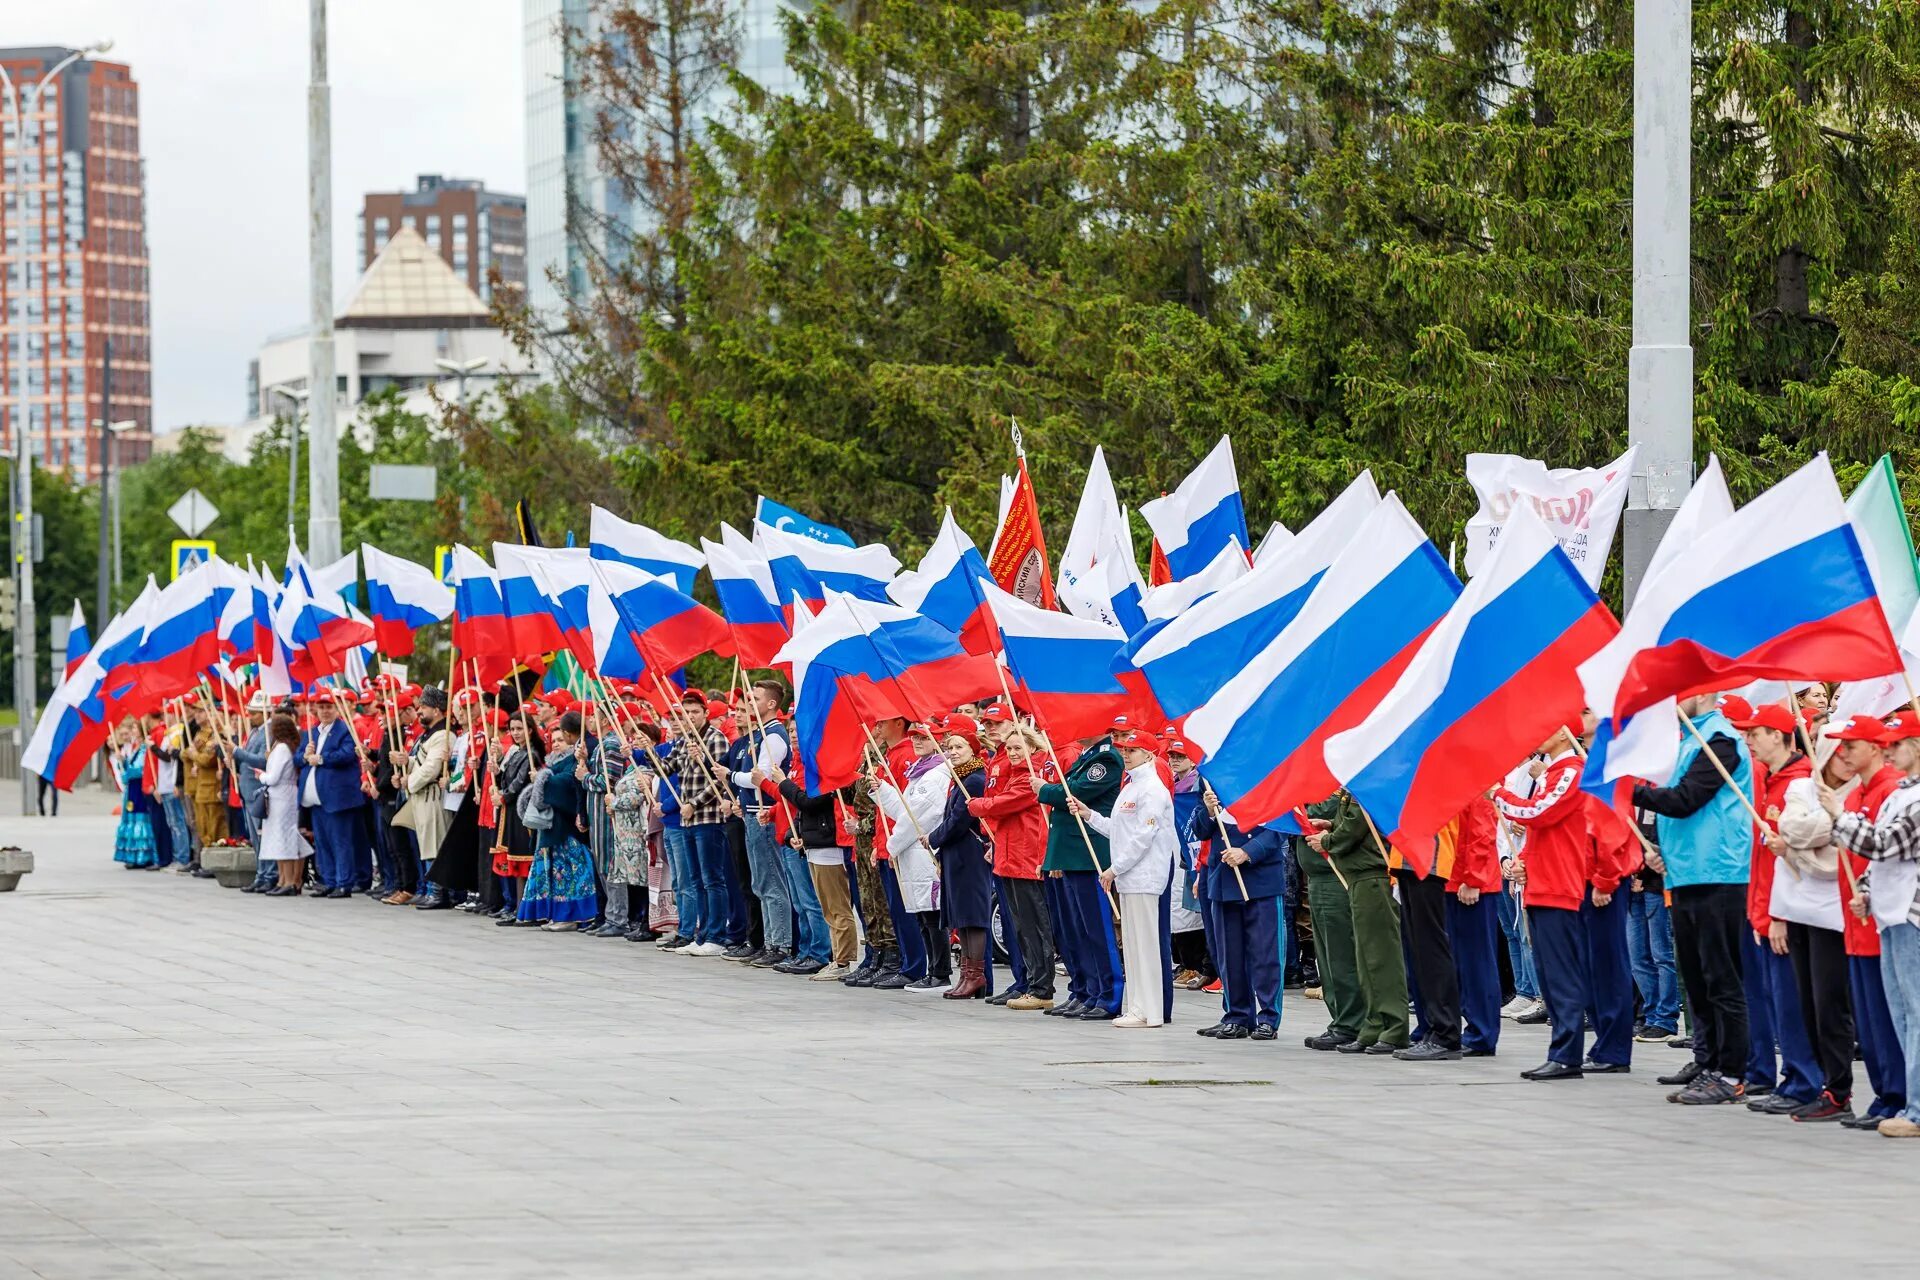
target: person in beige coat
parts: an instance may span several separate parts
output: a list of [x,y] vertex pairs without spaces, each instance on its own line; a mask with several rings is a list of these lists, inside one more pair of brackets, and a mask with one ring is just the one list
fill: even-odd
[[426,887],[415,907],[435,906],[440,902],[438,892],[426,881],[426,865],[439,850],[450,817],[443,803],[451,742],[446,723],[447,696],[444,690],[432,686],[421,693],[417,712],[423,730],[410,753],[394,752],[392,757],[397,777],[403,778],[408,799],[394,819],[394,825],[413,830],[422,863],[421,883]]

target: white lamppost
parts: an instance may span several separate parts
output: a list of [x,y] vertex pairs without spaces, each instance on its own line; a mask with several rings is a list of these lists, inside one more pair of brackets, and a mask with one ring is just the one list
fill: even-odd
[[300,445],[300,425],[301,407],[309,404],[310,390],[287,383],[270,387],[270,395],[282,397],[290,403],[289,428],[288,516],[287,521],[289,529],[293,528],[297,503]]
[[457,377],[457,403],[464,410],[466,399],[466,386],[468,377],[480,371],[493,362],[488,357],[478,357],[465,361],[456,361],[437,357],[434,362],[437,367]]

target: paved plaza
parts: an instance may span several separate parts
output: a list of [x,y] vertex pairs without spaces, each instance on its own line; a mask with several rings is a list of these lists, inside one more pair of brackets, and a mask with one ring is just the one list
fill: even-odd
[[1644,1052],[1631,1077],[1531,1086],[1515,1075],[1542,1058],[1543,1028],[1508,1029],[1499,1059],[1424,1066],[1307,1052],[1321,1007],[1290,992],[1277,1046],[1197,1039],[1213,998],[1181,992],[1175,1027],[1144,1033],[801,981],[627,943],[502,929],[463,913],[422,914],[363,901],[268,900],[109,862],[111,823],[98,804],[56,820],[0,819],[0,841],[34,848],[40,868],[0,902],[0,1277],[982,1276],[1013,1277],[1423,1274],[1737,1276],[1913,1276],[1920,1147],[1832,1128],[1814,1131],[1740,1110],[1669,1107],[1652,1077],[1680,1058],[1664,1046]]

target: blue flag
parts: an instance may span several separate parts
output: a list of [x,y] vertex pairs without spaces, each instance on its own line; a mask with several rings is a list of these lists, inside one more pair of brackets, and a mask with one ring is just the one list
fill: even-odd
[[769,526],[829,544],[852,547],[856,545],[852,537],[838,528],[819,522],[793,509],[771,500],[764,496],[759,496],[755,519]]

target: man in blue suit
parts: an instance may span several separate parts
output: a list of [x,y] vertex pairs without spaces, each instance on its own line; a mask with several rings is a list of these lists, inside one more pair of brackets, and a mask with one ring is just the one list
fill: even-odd
[[303,738],[300,789],[301,805],[311,813],[316,874],[322,886],[316,897],[350,898],[355,870],[355,843],[361,830],[360,810],[368,800],[362,786],[362,763],[348,726],[341,721],[338,707],[331,697],[323,694],[314,697],[316,722]]
[[1221,1039],[1273,1040],[1277,1037],[1283,975],[1283,952],[1286,926],[1281,917],[1290,839],[1280,832],[1258,825],[1244,831],[1227,818],[1211,788],[1205,789],[1202,808],[1192,819],[1192,833],[1199,839],[1216,841],[1207,868],[1206,895],[1217,913],[1218,962],[1227,1007],[1220,1023],[1198,1030],[1199,1035]]

